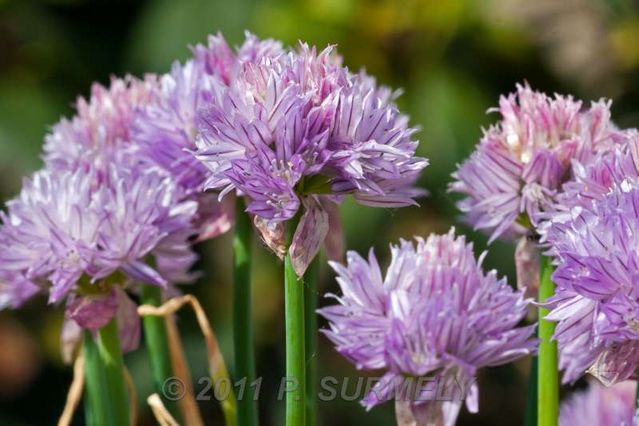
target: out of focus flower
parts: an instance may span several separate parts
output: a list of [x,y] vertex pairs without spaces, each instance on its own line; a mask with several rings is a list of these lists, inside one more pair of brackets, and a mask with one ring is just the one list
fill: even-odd
[[[337,350],[360,369],[384,369],[385,374],[362,403],[367,409],[392,398],[408,403],[412,414],[419,424],[453,424],[464,399],[471,413],[477,411],[477,389],[475,382],[478,368],[507,363],[535,351],[534,326],[516,327],[525,315],[528,302],[521,292],[513,291],[504,279],[498,279],[495,271],[484,273],[481,267],[483,255],[476,261],[471,245],[452,231],[445,236],[431,235],[427,240],[417,239],[417,244],[401,240],[400,246],[391,246],[392,260],[384,278],[372,250],[367,261],[354,252],[349,252],[347,264],[331,263],[338,275],[337,279],[343,294],[334,298],[340,303],[319,310],[330,322],[330,329],[323,332],[336,344]],[[454,389],[455,396],[444,404],[433,390],[433,381],[438,389]],[[414,387],[405,387],[409,381]]]
[[545,237],[550,244],[558,264],[552,280],[557,284],[556,294],[548,301],[553,311],[545,318],[558,322],[555,335],[560,351],[560,366],[564,371],[563,380],[567,382],[576,380],[587,370],[606,384],[614,383],[629,378],[639,366],[639,305],[637,301],[639,257],[636,249],[639,243],[639,180],[627,179],[611,188],[609,193],[587,205],[573,207],[568,213],[556,215],[551,221]]
[[[413,185],[427,161],[415,156],[417,142],[413,140],[414,129],[408,127],[407,118],[399,113],[389,90],[378,87],[372,79],[362,74],[354,75],[344,69],[330,47],[321,52],[302,44],[297,51],[286,51],[277,56],[267,55],[243,63],[232,85],[217,85],[215,102],[200,114],[196,156],[208,167],[210,173],[204,188],[220,190],[221,197],[231,191],[238,191],[248,198],[247,211],[255,215],[258,222],[265,221],[259,228],[273,230],[279,224],[292,219],[303,206],[323,209],[323,203],[339,201],[341,195],[352,194],[362,204],[385,207],[398,207],[414,204],[414,198],[423,194]],[[304,214],[294,239],[311,260],[324,239],[328,226],[308,226],[303,222],[317,220],[318,214]],[[299,262],[296,270],[300,275],[306,267],[305,262]],[[326,214],[321,213],[322,223],[327,222]]]
[[184,197],[198,202],[198,214],[194,217],[195,225],[199,229],[198,236],[200,240],[212,238],[228,231],[232,225],[232,210],[227,203],[220,203],[215,196],[203,192],[202,185],[206,176],[206,168],[186,150],[195,148],[194,141],[196,137],[195,117],[197,110],[211,100],[211,89],[214,77],[205,73],[203,67],[191,60],[184,65],[175,62],[170,73],[160,77],[158,90],[152,92],[151,99],[145,107],[139,110],[136,118],[132,124],[131,137],[134,144],[135,156],[143,163],[159,168],[167,173],[180,188]]
[[46,139],[44,149],[44,157],[47,167],[57,170],[74,170],[79,167],[104,168],[115,162],[131,164],[138,161],[134,154],[135,150],[131,143],[131,126],[137,111],[148,103],[157,87],[157,79],[149,74],[143,81],[130,76],[123,79],[113,78],[108,88],[96,83],[92,86],[90,99],[79,97],[76,104],[77,115],[70,119],[64,119],[55,125]]
[[602,101],[593,104],[587,109],[582,109],[582,103],[569,96],[556,95],[551,98],[542,93],[533,91],[528,85],[517,85],[517,92],[501,98],[498,110],[502,121],[486,130],[475,152],[452,174],[455,180],[449,188],[466,196],[457,204],[470,224],[489,233],[491,241],[501,236],[513,237],[535,232],[534,228],[545,211],[552,210],[556,195],[562,186],[572,175],[571,168],[573,163],[585,162],[597,154],[611,148],[624,135],[610,122],[610,103]]
[[[48,293],[50,303],[67,302],[67,316],[84,328],[96,329],[107,323],[123,305],[121,298],[114,289],[132,287],[135,282],[167,288],[172,283],[188,281],[190,277],[189,270],[196,258],[191,249],[189,238],[195,234],[190,222],[197,206],[191,201],[181,201],[180,191],[172,181],[153,170],[125,170],[111,165],[105,170],[41,171],[25,182],[20,196],[7,204],[9,210],[2,214],[0,268],[3,278],[15,278],[4,283],[2,293],[16,295],[14,299],[8,299],[4,305],[13,306],[21,302],[25,294],[32,295],[36,287]],[[151,259],[155,267],[148,265]]]
[[202,193],[202,184],[206,175],[206,168],[185,150],[195,148],[194,142],[197,132],[195,125],[195,116],[198,109],[210,102],[213,77],[205,73],[203,69],[191,60],[184,64],[174,63],[170,73],[162,76],[159,81],[159,89],[153,92],[149,104],[140,110],[131,130],[132,138],[139,147],[139,154],[141,161],[148,162],[163,167],[186,192]]
[[593,381],[587,390],[574,394],[560,406],[559,426],[579,426],[591,424],[601,426],[632,426],[638,424],[633,419],[635,412],[635,394],[637,385],[635,381],[625,381],[610,387],[606,387]]

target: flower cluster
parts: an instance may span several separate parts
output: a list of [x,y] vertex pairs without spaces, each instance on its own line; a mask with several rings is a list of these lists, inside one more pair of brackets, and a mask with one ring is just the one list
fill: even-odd
[[105,170],[39,171],[25,183],[19,197],[9,202],[7,213],[2,215],[0,271],[9,278],[0,291],[14,305],[39,292],[49,292],[49,303],[67,302],[67,318],[75,320],[82,328],[97,329],[104,325],[124,306],[130,307],[119,320],[127,322],[127,317],[137,317],[135,307],[116,294],[134,283],[154,285],[167,289],[173,283],[192,280],[189,270],[195,259],[188,239],[195,233],[190,223],[197,207],[194,202],[180,201],[181,195],[171,180],[153,171],[126,170],[110,167]]
[[574,381],[588,369],[607,384],[629,378],[639,365],[639,337],[637,293],[637,271],[639,267],[639,258],[636,249],[639,239],[639,182],[635,179],[626,179],[611,188],[604,196],[591,202],[589,206],[575,206],[568,213],[555,215],[547,231],[546,238],[557,258],[558,267],[552,277],[557,285],[556,294],[549,302],[553,309],[547,319],[558,322],[555,336],[561,350],[561,367],[565,370],[564,381]]
[[605,426],[635,425],[637,421],[634,408],[637,383],[633,381],[626,381],[610,387],[605,387],[595,382],[590,383],[589,388],[572,396],[561,405],[559,422],[559,426],[580,426],[590,424]]
[[94,84],[89,99],[79,98],[76,105],[77,113],[72,119],[62,119],[47,137],[44,149],[45,168],[26,180],[18,197],[7,203],[0,230],[0,296],[3,306],[16,307],[37,293],[47,293],[51,304],[66,304],[67,328],[97,330],[117,315],[124,350],[134,350],[139,339],[139,323],[135,305],[124,291],[136,291],[139,284],[154,285],[169,290],[173,284],[192,281],[190,269],[196,258],[189,241],[195,236],[194,220],[198,205],[187,198],[183,188],[159,167],[148,167],[138,156],[139,146],[132,137],[133,124],[141,109],[149,105],[158,90],[158,79],[148,75],[143,81],[133,78],[113,79],[109,88]]
[[74,170],[78,168],[104,168],[109,164],[114,163],[131,165],[137,162],[135,154],[136,149],[131,139],[131,126],[139,109],[147,105],[157,88],[157,77],[149,75],[142,80],[129,76],[123,79],[113,78],[108,88],[95,82],[91,88],[91,95],[89,99],[79,97],[76,103],[77,114],[71,119],[64,118],[54,126],[51,133],[46,136],[44,148],[44,161],[50,170]]
[[281,45],[271,40],[260,41],[253,35],[247,33],[247,39],[235,54],[221,35],[210,36],[208,46],[199,45],[194,48],[194,57],[183,64],[177,62],[173,64],[171,71],[159,79],[159,88],[151,94],[151,98],[148,105],[140,111],[133,124],[131,136],[139,148],[138,156],[141,160],[158,166],[167,171],[187,193],[201,194],[203,184],[207,176],[207,168],[188,151],[196,149],[195,141],[198,134],[196,119],[199,110],[209,107],[214,100],[218,86],[226,86],[237,77],[240,65],[249,61],[258,60],[264,56],[276,56],[282,53]]
[[[363,74],[354,75],[348,72],[330,47],[319,52],[302,43],[297,51],[282,51],[272,46],[257,50],[263,56],[255,55],[240,64],[232,85],[217,84],[214,91],[216,101],[200,112],[196,155],[210,170],[204,187],[220,191],[220,198],[232,190],[240,193],[248,199],[247,211],[256,216],[259,228],[271,232],[284,222],[295,217],[303,206],[304,212],[293,242],[310,260],[316,254],[328,231],[328,217],[326,204],[338,202],[344,194],[352,194],[360,203],[383,207],[396,207],[414,204],[414,199],[423,193],[414,186],[419,173],[427,164],[427,160],[414,156],[418,144],[413,138],[415,129],[408,127],[407,118],[400,114],[393,102],[394,96],[388,89],[377,86],[374,80]],[[298,259],[295,263],[298,274],[303,274],[308,261]]]
[[247,32],[245,43],[234,52],[220,34],[209,37],[208,46],[198,45],[193,49],[193,58],[182,64],[175,61],[170,72],[159,78],[158,89],[152,92],[148,105],[139,110],[131,129],[131,137],[137,148],[136,154],[140,161],[162,169],[180,186],[186,196],[197,201],[199,207],[195,220],[200,240],[212,238],[229,230],[232,224],[232,208],[225,204],[219,203],[215,194],[204,193],[204,184],[208,176],[208,169],[191,154],[196,148],[195,142],[199,132],[196,118],[201,110],[209,108],[216,99],[216,93],[236,80],[241,67],[265,57],[275,57],[283,53],[281,43],[269,39],[262,41]]
[[212,196],[201,193],[206,168],[186,150],[195,148],[196,112],[214,100],[214,85],[219,82],[231,82],[239,68],[240,58],[256,60],[270,52],[275,55],[282,51],[277,42],[261,42],[251,35],[235,55],[221,36],[211,37],[207,47],[197,46],[194,50],[194,57],[183,65],[175,63],[170,73],[160,77],[149,75],[142,80],[132,77],[112,80],[109,87],[93,84],[89,99],[80,97],[76,104],[77,115],[70,119],[62,119],[46,137],[44,149],[45,168],[26,181],[20,195],[8,204],[8,211],[2,214],[0,270],[0,301],[2,307],[16,307],[38,292],[48,292],[50,303],[67,303],[67,316],[83,328],[99,329],[124,307],[131,308],[119,321],[125,323],[131,322],[125,315],[136,317],[134,307],[122,289],[135,290],[134,282],[155,285],[167,289],[173,284],[192,281],[190,269],[196,257],[191,248],[193,237],[210,238],[230,228],[229,212]]
[[501,236],[511,237],[533,233],[544,212],[554,209],[555,199],[563,184],[571,178],[573,162],[586,162],[598,153],[606,151],[613,147],[624,135],[610,122],[610,103],[603,101],[595,102],[587,109],[582,108],[582,103],[569,96],[555,95],[554,99],[542,93],[534,91],[527,85],[517,85],[517,91],[500,99],[499,107],[494,110],[501,114],[501,121],[485,131],[477,150],[454,173],[450,190],[466,196],[457,204],[468,222],[476,228],[489,232],[491,241]]
[[410,404],[412,415],[418,419],[431,419],[433,424],[453,424],[463,398],[471,411],[477,411],[477,390],[474,381],[479,368],[507,363],[535,351],[534,326],[516,327],[526,312],[528,301],[521,292],[513,291],[504,279],[499,279],[494,271],[484,273],[481,266],[483,256],[476,260],[471,245],[451,231],[445,236],[432,235],[426,240],[417,239],[416,244],[402,240],[399,246],[391,246],[392,261],[384,277],[374,254],[370,252],[367,260],[349,251],[347,264],[331,263],[337,274],[342,296],[333,296],[339,303],[319,310],[330,322],[330,329],[323,331],[335,344],[338,351],[354,363],[358,369],[385,369],[385,375],[362,403],[369,408],[394,397],[402,400],[403,381],[408,378],[431,377],[447,389],[467,388],[450,402],[435,401],[430,388],[419,389]]
[[[165,287],[192,280],[193,242],[214,236],[231,228],[230,211],[206,190],[221,190],[220,198],[231,190],[247,199],[248,212],[255,216],[255,224],[275,252],[290,251],[296,271],[301,275],[325,239],[331,247],[339,247],[339,238],[326,238],[329,227],[339,227],[336,205],[344,194],[352,193],[361,203],[391,207],[412,204],[421,191],[413,186],[426,161],[415,156],[414,130],[393,104],[394,94],[364,74],[350,74],[330,48],[320,52],[303,44],[296,51],[284,49],[278,41],[258,39],[248,33],[244,44],[233,50],[220,35],[210,37],[207,45],[194,46],[192,59],[176,64],[164,76],[113,78],[109,87],[93,84],[90,97],[77,99],[75,117],[61,120],[45,138],[44,152],[45,168],[28,179],[18,197],[9,203],[0,230],[0,302],[3,307],[17,307],[36,293],[48,293],[50,303],[66,303],[67,317],[83,328],[98,329],[131,302],[124,291],[136,291],[138,283]],[[291,246],[283,248],[282,222],[293,218],[303,206],[303,212]]]

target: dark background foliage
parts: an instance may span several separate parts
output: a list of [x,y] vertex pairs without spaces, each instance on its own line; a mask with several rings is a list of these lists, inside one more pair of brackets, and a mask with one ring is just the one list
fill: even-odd
[[[365,252],[372,246],[383,261],[388,259],[388,242],[456,227],[474,241],[477,253],[487,249],[486,238],[459,224],[453,198],[445,190],[455,165],[467,156],[481,135],[481,128],[495,119],[484,112],[497,103],[499,94],[513,90],[515,83],[527,80],[533,87],[548,92],[573,93],[586,101],[606,97],[614,100],[613,117],[620,126],[638,125],[639,9],[629,0],[535,0],[488,0],[479,2],[459,0],[233,0],[110,0],[0,0],[0,196],[4,201],[19,190],[21,178],[41,166],[39,157],[44,134],[61,116],[73,114],[72,104],[77,95],[86,95],[93,80],[107,84],[110,76],[167,71],[172,61],[189,56],[188,46],[205,40],[206,34],[221,31],[233,45],[242,42],[244,29],[294,45],[300,39],[321,47],[335,43],[351,70],[363,67],[385,84],[405,90],[399,105],[421,129],[419,153],[432,160],[420,183],[431,192],[419,207],[388,211],[365,208],[346,202],[342,209],[349,249]],[[58,339],[63,312],[36,299],[19,312],[0,312],[0,425],[53,424],[60,413],[71,378],[70,369],[60,360]],[[282,424],[283,403],[276,401],[275,389],[283,370],[283,305],[280,264],[257,244],[254,277],[255,326],[258,343],[258,373],[264,377],[260,404],[263,425]],[[528,359],[508,366],[486,370],[480,374],[480,415],[462,414],[459,425],[520,424],[523,413]],[[201,246],[203,280],[186,291],[195,293],[206,307],[229,363],[231,358],[230,311],[230,238],[226,236]],[[342,425],[358,424],[393,425],[392,406],[387,405],[367,413],[355,402],[342,400],[321,404],[321,424]],[[191,314],[183,313],[179,322],[195,378],[206,376],[204,347]],[[335,353],[323,337],[318,354],[321,375],[356,378],[357,372]],[[142,349],[126,357],[142,402],[152,390],[146,352]],[[514,280],[512,243],[493,243],[485,264]],[[220,412],[215,402],[201,402],[201,408],[209,424],[220,424]],[[336,290],[331,271],[323,270],[322,292]],[[345,397],[357,392],[357,381],[346,382]],[[147,408],[141,405],[142,424],[153,424]],[[83,424],[81,409],[75,424]]]

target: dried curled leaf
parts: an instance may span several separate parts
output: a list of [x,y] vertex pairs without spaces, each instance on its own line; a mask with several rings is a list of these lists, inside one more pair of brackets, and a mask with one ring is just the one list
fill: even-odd
[[178,422],[176,421],[163,404],[161,399],[157,393],[154,393],[147,398],[147,402],[160,426],[180,426]]

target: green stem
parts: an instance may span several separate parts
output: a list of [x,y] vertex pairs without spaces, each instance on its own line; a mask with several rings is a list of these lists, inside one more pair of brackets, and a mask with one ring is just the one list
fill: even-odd
[[[143,324],[145,340],[150,360],[156,390],[161,397],[165,406],[179,423],[181,416],[178,407],[177,401],[167,398],[164,394],[164,384],[170,379],[175,376],[171,358],[171,351],[169,347],[165,318],[156,316],[147,315],[143,317]],[[142,303],[154,306],[160,306],[163,302],[162,291],[159,287],[150,285],[142,285]]]
[[[305,426],[306,360],[305,356],[304,297],[304,285],[298,278],[292,264],[290,253],[286,253],[285,262],[285,303],[286,359],[286,379],[290,385],[286,390],[286,426]],[[297,221],[293,220],[287,226],[287,244],[289,248],[294,233]]]
[[110,418],[110,413],[108,403],[108,394],[104,369],[98,350],[97,345],[90,331],[86,330],[84,334],[85,377],[86,390],[85,395],[85,421],[88,426],[97,426],[103,424],[108,424],[112,426],[113,422]]
[[317,289],[319,278],[319,253],[312,262],[305,275],[305,348],[307,360],[306,363],[306,426],[316,426],[317,422],[317,349],[317,316],[316,312],[317,308]]
[[531,364],[529,373],[527,389],[527,396],[525,410],[524,426],[537,426],[537,392],[538,370],[538,360],[537,356],[533,356],[531,360]]
[[[559,411],[558,407],[559,397],[559,388],[558,365],[557,346],[556,342],[551,340],[553,334],[555,329],[555,323],[541,319],[549,313],[548,309],[541,307],[539,309],[539,336],[540,340],[538,360],[538,426],[557,426]],[[549,257],[541,256],[541,262],[539,296],[539,301],[543,302],[554,294],[554,284],[551,278],[553,270]]]
[[[129,399],[124,377],[124,363],[120,345],[116,318],[114,317],[111,321],[97,332],[98,336],[96,344],[105,380],[107,394],[101,396],[108,404],[109,416],[114,425],[121,426],[130,424],[129,409]],[[98,424],[110,424],[105,422],[103,422],[101,418],[97,419]]]
[[258,424],[257,407],[255,396],[255,387],[251,385],[255,381],[254,341],[252,324],[251,293],[251,259],[250,255],[251,243],[251,226],[250,217],[244,211],[243,200],[238,196],[236,205],[235,226],[235,233],[233,243],[234,270],[233,307],[235,373],[236,379],[245,381],[243,394],[238,397],[238,426],[254,426]]

